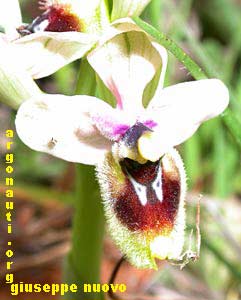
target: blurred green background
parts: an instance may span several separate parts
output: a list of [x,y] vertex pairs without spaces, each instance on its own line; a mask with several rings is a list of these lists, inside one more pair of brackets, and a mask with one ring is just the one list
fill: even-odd
[[[240,147],[220,117],[203,124],[195,135],[189,140],[179,147],[186,168],[189,193],[187,199],[188,231],[195,226],[196,205],[201,193],[201,221],[202,241],[201,256],[198,262],[189,264],[180,274],[175,268],[169,267],[161,268],[159,272],[155,274],[150,285],[157,294],[162,292],[160,286],[167,288],[164,300],[173,299],[219,299],[236,300],[241,299],[241,187]],[[141,17],[167,35],[186,51],[203,69],[211,77],[221,78],[229,87],[231,98],[230,107],[241,123],[241,0],[152,0]],[[15,144],[15,170],[16,186],[30,193],[38,202],[47,197],[53,197],[67,205],[71,205],[71,201],[74,190],[74,178],[75,174],[73,165],[41,153],[34,152],[29,149],[16,137]],[[50,77],[39,80],[38,83],[45,92],[73,95],[77,78],[79,63],[75,61]],[[165,82],[166,86],[184,81],[192,80],[191,74],[169,53],[168,71]],[[0,105],[0,128],[6,129],[13,126],[15,113],[3,105]],[[21,0],[24,21],[28,22],[39,14],[35,1]],[[2,157],[4,154],[4,140],[0,144]],[[195,242],[193,237],[193,247]]]

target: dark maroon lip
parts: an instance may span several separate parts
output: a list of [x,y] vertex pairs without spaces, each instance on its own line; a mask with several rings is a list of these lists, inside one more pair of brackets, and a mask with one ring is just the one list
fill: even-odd
[[149,161],[145,164],[141,164],[135,161],[128,158],[125,158],[124,160],[120,162],[123,171],[126,175],[130,174],[132,177],[136,182],[146,186],[154,181],[157,175],[158,170],[160,163],[160,161],[154,162]]
[[[22,26],[18,28],[18,32],[22,35],[26,35],[34,33],[39,31],[58,32],[62,32],[75,31],[79,32],[83,31],[83,25],[80,20],[76,15],[72,14],[68,8],[63,5],[53,5],[46,10],[43,14],[34,19],[32,23],[26,26]],[[43,25],[45,21],[46,23],[45,28]]]
[[[125,186],[122,192],[114,201],[114,210],[119,221],[131,231],[147,232],[155,234],[167,233],[169,231],[173,228],[178,210],[180,198],[181,190],[180,180],[170,178],[169,173],[165,172],[162,162],[160,161],[154,163],[148,162],[142,165],[127,159],[121,163],[122,171],[126,175]],[[142,184],[146,192],[147,203],[143,205],[140,200],[133,185],[133,181],[131,181],[129,175],[137,182]],[[161,178],[161,182],[155,187],[162,189],[162,201],[157,197],[157,193],[152,184],[157,177],[160,170],[162,171]]]
[[76,31],[82,31],[82,30],[79,18],[75,15],[71,13],[66,9],[63,7],[59,6],[57,7],[53,7],[49,9],[49,13],[48,18],[49,24],[46,28],[45,31],[59,32]]

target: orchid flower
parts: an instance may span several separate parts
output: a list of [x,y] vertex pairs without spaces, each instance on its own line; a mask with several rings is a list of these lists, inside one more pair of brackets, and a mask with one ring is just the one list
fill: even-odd
[[39,0],[40,6],[44,11],[43,14],[38,17],[30,24],[25,26],[21,26],[21,16],[18,1],[14,0],[11,4],[5,4],[0,15],[0,24],[3,17],[3,26],[5,22],[3,15],[10,15],[9,10],[19,11],[18,17],[11,25],[11,32],[16,31],[16,27],[23,37],[15,36],[15,39],[8,35],[9,31],[6,31],[6,37],[11,43],[15,50],[15,54],[21,57],[21,66],[35,79],[50,75],[65,65],[71,62],[87,55],[98,43],[100,39],[105,40],[111,39],[113,35],[109,35],[109,29],[112,25],[112,22],[123,17],[128,17],[135,16],[141,13],[150,0],[131,0],[126,0],[122,1],[118,0],[113,1],[112,11],[110,12],[106,0],[93,0],[89,1],[69,0]]
[[[150,39],[133,24],[128,24],[136,30],[115,35],[88,55],[88,61],[116,99],[115,108],[95,97],[80,95],[75,96],[53,95],[39,95],[23,103],[17,113],[16,122],[17,133],[24,143],[34,150],[45,152],[68,161],[95,165],[103,200],[105,212],[111,235],[122,251],[133,265],[140,268],[156,268],[155,258],[179,260],[183,248],[185,223],[184,203],[186,188],[185,172],[182,161],[175,147],[186,140],[195,132],[202,122],[214,117],[223,112],[229,101],[228,90],[222,82],[216,79],[187,82],[163,88],[163,81],[167,64],[167,54],[164,48]],[[121,26],[127,27],[125,21],[117,30],[124,30]],[[158,80],[158,84],[154,85],[154,78]]]

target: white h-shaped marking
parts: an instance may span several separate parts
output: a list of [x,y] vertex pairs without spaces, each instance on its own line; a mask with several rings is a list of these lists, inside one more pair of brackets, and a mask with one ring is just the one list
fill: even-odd
[[[141,204],[144,206],[147,204],[147,187],[137,182],[136,181],[129,173],[128,171],[127,173],[129,178]],[[155,192],[158,199],[161,203],[163,201],[162,182],[162,175],[161,166],[159,166],[156,178],[155,179],[152,183],[152,187]]]
[[162,172],[161,165],[159,165],[159,166],[156,178],[155,179],[152,184],[152,187],[155,192],[157,197],[160,202],[164,201],[163,200],[162,182]]

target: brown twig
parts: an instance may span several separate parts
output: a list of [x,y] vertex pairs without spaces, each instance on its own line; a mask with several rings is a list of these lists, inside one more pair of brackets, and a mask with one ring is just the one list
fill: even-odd
[[[117,263],[114,269],[113,269],[108,285],[109,283],[109,286],[114,283],[119,270],[122,264],[125,260],[125,256],[123,255],[119,261]],[[119,300],[121,299],[117,295],[113,293],[112,289],[109,289],[108,294],[110,298],[115,300]]]

